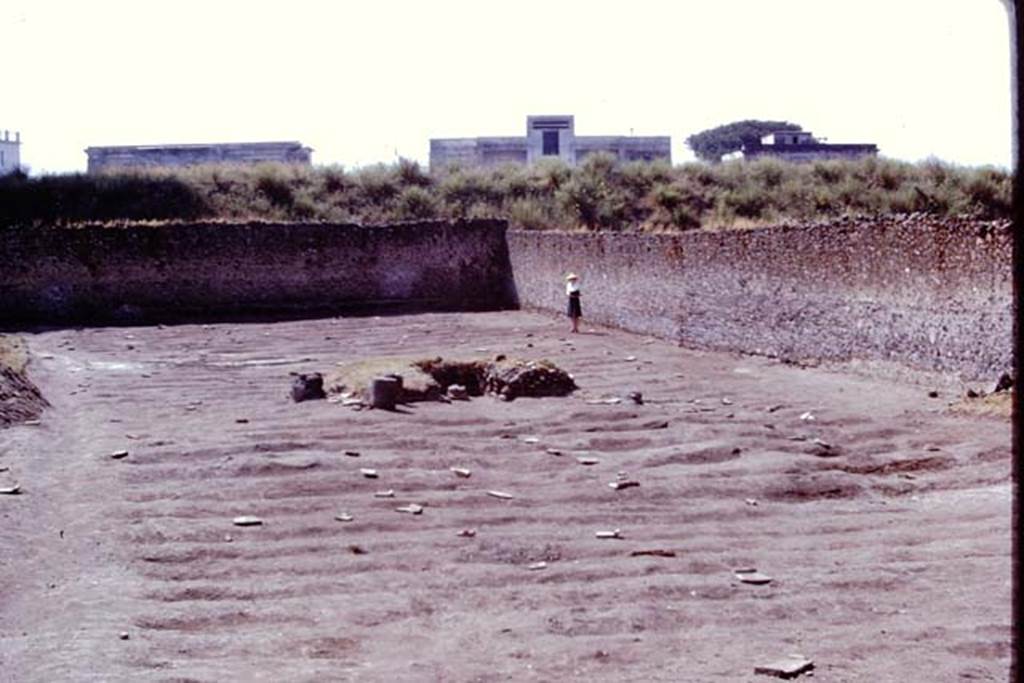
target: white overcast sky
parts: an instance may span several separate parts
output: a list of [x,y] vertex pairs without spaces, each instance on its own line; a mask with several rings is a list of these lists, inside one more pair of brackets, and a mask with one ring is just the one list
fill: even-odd
[[875,142],[884,156],[913,161],[933,157],[964,165],[1011,165],[1012,136],[1009,22],[1000,0],[513,0],[379,0],[270,2],[215,0],[3,0],[0,4],[0,42],[7,57],[0,99],[0,129],[22,132],[22,160],[34,173],[85,170],[85,147],[92,145],[298,140],[314,148],[314,163],[354,167],[406,157],[427,163],[430,138],[524,134],[527,114],[575,114],[577,134],[672,135],[674,162],[692,159],[684,138],[703,129],[745,118],[790,120],[833,142]]

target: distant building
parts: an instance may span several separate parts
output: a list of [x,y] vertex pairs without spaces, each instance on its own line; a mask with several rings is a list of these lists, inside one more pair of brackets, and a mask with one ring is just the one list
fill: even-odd
[[671,162],[671,138],[667,136],[575,136],[574,116],[527,116],[527,133],[525,137],[487,137],[430,139],[430,167],[434,169],[453,164],[469,167],[476,166],[492,166],[509,163],[531,164],[543,158],[556,158],[575,166],[589,155],[599,152],[609,153],[621,161],[651,161],[659,159]]
[[13,139],[9,130],[4,130],[2,138],[0,141],[0,175],[5,175],[14,172],[20,168],[20,133],[15,131]]
[[833,144],[814,138],[810,131],[779,131],[744,145],[742,152],[745,159],[769,156],[797,162],[827,159],[846,159],[878,155],[878,147],[873,144]]
[[90,147],[85,150],[88,157],[88,173],[94,173],[113,168],[153,167],[180,167],[207,164],[253,164],[269,162],[310,165],[312,149],[294,141],[281,142],[189,144]]

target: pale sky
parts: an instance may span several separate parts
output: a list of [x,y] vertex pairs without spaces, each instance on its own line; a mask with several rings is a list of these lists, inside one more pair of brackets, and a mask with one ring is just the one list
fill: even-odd
[[914,161],[932,157],[959,164],[1012,166],[1010,23],[1000,0],[521,0],[380,0],[267,2],[219,0],[3,0],[0,4],[0,43],[7,58],[0,93],[0,129],[22,132],[22,162],[35,173],[85,170],[85,147],[103,145],[298,140],[314,149],[314,164],[354,167],[406,157],[427,164],[430,138],[524,134],[527,114],[574,114],[579,135],[671,135],[675,164],[693,159],[684,138],[703,129],[745,118],[789,120],[832,142],[874,142],[885,157]]

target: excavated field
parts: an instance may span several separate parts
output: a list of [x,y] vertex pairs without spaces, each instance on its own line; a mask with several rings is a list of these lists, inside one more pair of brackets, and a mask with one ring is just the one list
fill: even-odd
[[[1009,421],[950,414],[927,390],[741,356],[698,352],[608,329],[567,336],[566,321],[523,312],[325,319],[271,323],[62,330],[24,335],[34,358],[28,372],[52,404],[39,423],[0,430],[0,488],[20,483],[22,495],[0,495],[0,681],[757,681],[753,667],[792,652],[814,660],[816,681],[1008,680],[1011,643],[1011,461]],[[398,412],[358,411],[323,401],[292,403],[289,372],[322,371],[339,362],[381,355],[473,355],[481,352],[551,359],[574,375],[581,389],[570,397],[411,404]],[[774,579],[767,585],[741,584],[732,570],[752,566]],[[645,404],[589,402],[642,390]],[[238,515],[257,515],[263,526],[234,527]],[[613,491],[620,472],[640,486]],[[425,507],[419,516],[394,510],[411,502]],[[623,538],[597,539],[596,532],[616,529]],[[470,478],[457,477],[450,467],[471,469]],[[658,549],[674,556],[631,554]]]

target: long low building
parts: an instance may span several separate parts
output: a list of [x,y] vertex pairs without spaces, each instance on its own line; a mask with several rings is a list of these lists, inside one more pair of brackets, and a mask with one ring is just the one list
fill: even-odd
[[270,162],[310,165],[312,149],[296,141],[278,142],[189,144],[111,146],[90,147],[85,150],[88,158],[87,172],[94,173],[116,168],[151,167],[177,167],[207,164],[252,164]]
[[523,137],[436,138],[430,140],[430,168],[437,169],[453,165],[466,167],[481,166],[493,166],[511,163],[531,164],[543,158],[557,158],[570,165],[576,165],[589,155],[600,152],[607,153],[622,161],[643,161],[664,160],[671,163],[671,136],[576,136],[574,128],[574,117],[570,115],[527,116],[527,135]]
[[815,138],[811,132],[799,130],[797,131],[780,131],[772,133],[758,140],[751,140],[744,145],[742,152],[743,158],[773,157],[796,162],[803,162],[833,159],[852,159],[868,156],[878,156],[878,146],[872,143],[829,143],[822,139]]

